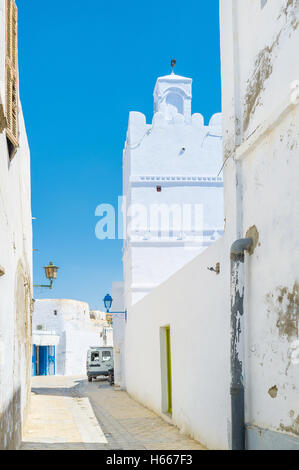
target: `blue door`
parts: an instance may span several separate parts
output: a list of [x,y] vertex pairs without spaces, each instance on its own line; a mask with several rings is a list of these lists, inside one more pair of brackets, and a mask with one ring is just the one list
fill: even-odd
[[37,371],[36,368],[37,370],[36,364],[37,366],[36,361],[36,345],[33,345],[32,348],[32,376],[36,376]]
[[38,375],[42,376],[49,375],[47,374],[48,366],[48,346],[39,346],[39,368]]
[[55,375],[55,346],[48,346],[48,375]]
[[42,376],[51,375],[55,375],[55,346],[39,346],[33,345],[32,366],[32,375],[38,375]]

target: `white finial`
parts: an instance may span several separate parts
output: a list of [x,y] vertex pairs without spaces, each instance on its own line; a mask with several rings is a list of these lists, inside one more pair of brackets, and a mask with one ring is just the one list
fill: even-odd
[[172,74],[174,74],[174,68],[176,64],[176,60],[174,59],[171,60]]

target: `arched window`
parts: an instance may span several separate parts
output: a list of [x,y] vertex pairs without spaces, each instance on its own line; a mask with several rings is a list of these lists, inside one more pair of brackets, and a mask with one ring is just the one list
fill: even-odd
[[184,102],[182,96],[181,96],[177,93],[170,92],[166,97],[166,111],[167,119],[171,120],[177,113],[184,115]]

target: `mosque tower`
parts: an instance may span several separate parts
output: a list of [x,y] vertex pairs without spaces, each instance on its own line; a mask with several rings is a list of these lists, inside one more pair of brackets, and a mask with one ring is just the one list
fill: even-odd
[[[126,234],[123,250],[125,308],[129,307],[143,297],[200,253],[223,234],[224,219],[223,200],[222,155],[222,141],[221,114],[214,114],[206,127],[202,114],[191,114],[192,94],[192,79],[172,73],[157,79],[154,91],[154,114],[152,124],[147,124],[145,115],[139,112],[130,112],[126,143],[123,155],[123,187]],[[181,226],[179,221],[181,208]]]

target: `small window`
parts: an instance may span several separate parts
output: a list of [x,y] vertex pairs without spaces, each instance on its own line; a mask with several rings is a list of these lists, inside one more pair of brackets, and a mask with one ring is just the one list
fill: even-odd
[[104,361],[108,361],[110,360],[112,356],[111,357],[111,352],[109,351],[103,351],[102,354],[102,360]]
[[91,361],[99,362],[98,361],[100,360],[99,353],[100,352],[95,352],[93,353],[92,353],[91,357]]
[[57,316],[57,310],[54,310],[54,315]]
[[267,4],[267,0],[261,0],[261,8],[263,9],[266,4]]
[[37,330],[43,330],[43,326],[41,325],[37,325]]

